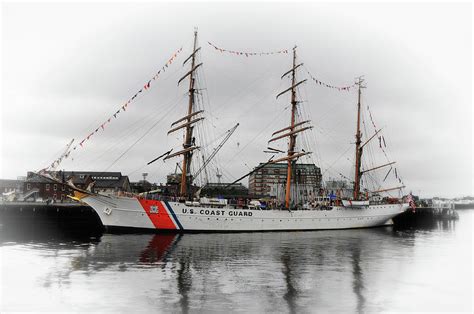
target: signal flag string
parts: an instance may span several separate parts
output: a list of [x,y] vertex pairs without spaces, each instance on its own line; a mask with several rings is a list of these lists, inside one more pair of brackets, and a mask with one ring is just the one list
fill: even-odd
[[[380,148],[387,159],[388,161],[389,159],[385,149],[387,148],[387,147],[385,139],[383,135],[379,135],[378,137],[379,143],[379,148]],[[377,128],[374,121],[372,116],[371,111],[368,105],[367,106],[367,110],[369,114],[370,119],[373,127],[374,127],[374,130],[377,130]],[[401,184],[403,184],[403,182],[399,175],[398,174],[397,169],[398,168],[394,167],[394,171],[395,177],[399,182]],[[392,169],[392,167],[390,167],[390,169],[387,173],[383,181],[385,181]]]
[[223,53],[223,52],[241,56],[247,56],[245,57],[254,56],[271,55],[278,54],[288,54],[288,49],[281,50],[277,51],[267,52],[249,52],[237,51],[229,50],[218,47],[209,41],[208,44],[214,48],[214,49]]
[[336,89],[339,91],[350,91],[350,89],[356,87],[356,85],[355,83],[351,85],[347,86],[336,86],[329,84],[325,83],[322,81],[316,78],[307,70],[306,71],[307,73],[310,77],[316,84],[327,88]]
[[139,96],[139,94],[150,89],[153,82],[157,80],[162,72],[165,72],[167,68],[171,65],[183,48],[181,47],[172,55],[161,69],[157,71],[153,77],[145,83],[141,89],[137,92],[129,99],[116,111],[95,129],[79,142],[79,144],[72,147],[68,147],[67,151],[57,159],[48,167],[42,170],[55,169],[61,163],[63,159],[67,159],[72,151],[84,146],[85,142],[90,140],[92,136],[100,130],[105,130],[105,126],[118,116],[121,112],[121,111],[125,112],[127,107]]

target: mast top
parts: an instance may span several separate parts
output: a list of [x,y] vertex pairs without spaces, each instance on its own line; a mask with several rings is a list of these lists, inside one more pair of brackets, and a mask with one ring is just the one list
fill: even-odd
[[366,88],[366,86],[362,84],[365,82],[364,77],[364,75],[362,75],[360,76],[355,78],[355,84],[359,86],[359,88]]

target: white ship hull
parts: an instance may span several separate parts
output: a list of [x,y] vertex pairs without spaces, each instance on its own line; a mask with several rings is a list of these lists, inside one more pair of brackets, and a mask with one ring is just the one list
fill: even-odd
[[340,229],[374,227],[392,224],[392,218],[404,211],[408,208],[408,204],[395,204],[371,205],[365,208],[350,208],[339,206],[335,206],[328,210],[315,209],[290,211],[286,210],[265,210],[203,207],[204,206],[189,206],[182,203],[123,197],[90,195],[80,199],[95,209],[105,228],[123,228],[146,229],[161,231],[188,232],[199,231],[225,232],[252,231],[278,231]]

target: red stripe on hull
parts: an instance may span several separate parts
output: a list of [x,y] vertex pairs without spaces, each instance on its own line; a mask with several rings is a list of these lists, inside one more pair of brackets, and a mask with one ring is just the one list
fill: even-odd
[[[141,205],[144,209],[150,220],[157,229],[173,230],[177,229],[172,219],[166,210],[165,207],[161,201],[138,199]],[[156,206],[157,210],[152,210],[151,206]]]

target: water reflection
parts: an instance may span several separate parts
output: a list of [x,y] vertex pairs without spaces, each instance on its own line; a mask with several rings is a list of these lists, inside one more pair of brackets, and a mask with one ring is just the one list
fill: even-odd
[[286,288],[286,292],[283,297],[287,303],[290,313],[297,313],[296,308],[297,290],[294,285],[295,278],[294,274],[295,271],[292,266],[292,257],[287,253],[289,252],[284,252],[281,259],[283,266],[282,272],[283,272],[285,283]]
[[[15,235],[0,229],[0,247],[12,257],[27,255],[38,263],[45,262],[45,271],[37,274],[35,281],[36,289],[81,291],[85,293],[93,287],[94,291],[112,291],[117,298],[147,300],[146,304],[140,303],[142,310],[165,312],[169,311],[187,313],[199,311],[220,312],[225,309],[253,312],[288,312],[292,313],[322,311],[367,312],[393,309],[383,307],[389,297],[380,298],[381,294],[390,294],[392,290],[400,289],[398,275],[412,271],[416,250],[427,246],[427,241],[440,233],[454,233],[457,225],[452,221],[441,221],[428,231],[424,230],[384,228],[330,231],[277,233],[193,234],[141,234],[63,235],[52,232],[27,236],[25,232]],[[126,311],[128,305],[124,302],[115,304],[114,311]],[[87,307],[79,310],[102,310]],[[416,244],[420,239],[424,241],[421,246]]]
[[179,267],[177,271],[177,282],[178,292],[181,297],[180,302],[182,313],[189,313],[189,292],[191,291],[192,283],[192,278],[190,270],[190,265],[187,259],[181,257],[178,261]]
[[357,299],[357,313],[363,313],[364,311],[365,298],[363,293],[364,291],[364,287],[362,269],[360,265],[360,246],[354,246],[351,250],[352,265],[353,281],[353,285],[352,283],[354,293]]

